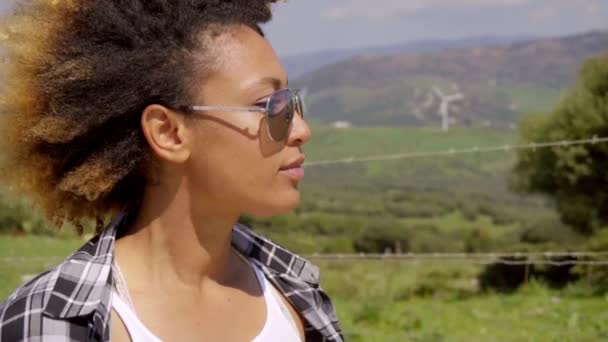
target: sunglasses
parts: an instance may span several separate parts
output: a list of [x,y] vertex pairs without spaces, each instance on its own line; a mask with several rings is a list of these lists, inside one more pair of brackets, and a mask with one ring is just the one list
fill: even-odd
[[254,112],[265,113],[267,126],[270,138],[276,142],[284,141],[288,136],[295,114],[297,113],[304,119],[304,106],[298,90],[286,89],[282,89],[272,93],[266,101],[264,105],[244,107],[228,106],[211,106],[193,105],[184,107],[188,111],[208,111],[231,112]]

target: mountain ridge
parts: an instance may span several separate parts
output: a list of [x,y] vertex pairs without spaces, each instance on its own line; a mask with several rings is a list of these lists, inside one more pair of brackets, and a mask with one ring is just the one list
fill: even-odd
[[445,49],[488,46],[527,41],[535,39],[535,37],[529,36],[488,36],[475,36],[456,39],[424,39],[392,44],[366,47],[322,50],[286,56],[282,56],[281,59],[291,78],[297,78],[309,72],[311,72],[323,66],[333,64],[356,56],[365,55],[391,55],[405,53],[418,53],[440,51]]
[[608,52],[608,31],[593,31],[564,37],[548,38],[489,47],[449,49],[437,52],[383,56],[358,56],[320,68],[295,80],[295,85],[308,89],[308,102],[310,110],[314,117],[324,123],[347,121],[355,125],[433,125],[439,122],[440,99],[434,93],[433,88],[438,88],[446,94],[461,93],[466,98],[450,107],[454,123],[467,126],[490,126],[511,127],[521,113],[549,110],[555,103],[561,92],[573,84],[580,64],[589,57]]

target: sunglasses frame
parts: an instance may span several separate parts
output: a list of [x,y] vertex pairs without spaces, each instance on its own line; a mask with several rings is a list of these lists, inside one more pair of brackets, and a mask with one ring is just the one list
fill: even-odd
[[[265,113],[266,117],[266,121],[269,137],[275,142],[283,141],[287,138],[281,139],[277,139],[271,135],[272,130],[270,127],[270,108],[272,97],[277,94],[285,91],[289,92],[293,107],[294,112],[290,119],[288,130],[290,129],[293,122],[293,117],[297,114],[299,114],[301,118],[304,118],[304,107],[302,99],[299,95],[300,89],[292,89],[286,88],[284,89],[276,90],[270,95],[266,101],[265,107],[255,106],[230,106],[218,105],[214,106],[202,105],[190,105],[185,107],[186,110],[191,112],[210,111],[224,112]],[[289,133],[287,131],[285,137],[287,137]]]

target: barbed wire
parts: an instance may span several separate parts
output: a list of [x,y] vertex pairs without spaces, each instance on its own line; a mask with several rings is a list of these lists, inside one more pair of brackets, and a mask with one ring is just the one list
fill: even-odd
[[[431,262],[435,261],[450,262],[460,262],[486,265],[494,263],[508,265],[528,265],[532,264],[558,266],[578,265],[599,266],[608,266],[608,252],[577,251],[573,252],[563,251],[542,251],[540,252],[522,252],[506,253],[500,252],[478,253],[400,253],[394,254],[390,253],[378,254],[367,253],[351,254],[311,254],[303,255],[306,259],[331,262],[342,261],[394,261],[417,262]],[[9,257],[0,257],[0,263],[20,263],[45,261],[50,263],[60,261],[66,257],[54,256],[33,256],[29,257],[21,256],[13,256]]]
[[[462,263],[478,265],[484,265],[497,264],[509,266],[543,265],[559,267],[568,266],[574,266],[578,265],[585,266],[608,266],[608,260],[571,260],[559,261],[544,259],[525,259],[519,260],[497,259],[444,259],[440,261],[451,264],[458,263]],[[338,259],[326,258],[319,259],[311,258],[311,260],[333,263],[338,262],[349,262],[362,261],[375,262],[381,261],[392,262],[390,261],[399,262],[418,263],[437,262],[437,260],[423,259],[388,258],[342,258]]]
[[564,256],[577,257],[608,257],[608,252],[580,251],[576,251],[572,252],[568,251],[540,251],[538,252],[498,252],[476,253],[390,253],[318,253],[308,254],[309,257],[343,257],[347,256],[368,257],[391,257],[391,256],[404,258],[405,257],[412,257],[432,259],[448,259],[461,258],[465,259],[478,258],[490,258],[513,257],[560,257]]
[[469,154],[493,152],[506,151],[504,152],[523,150],[534,150],[546,148],[561,147],[567,147],[585,145],[594,145],[608,142],[608,137],[603,137],[593,136],[593,138],[576,140],[564,140],[558,141],[537,143],[533,142],[525,144],[507,144],[500,146],[495,146],[483,147],[477,146],[469,148],[465,148],[461,149],[453,148],[447,150],[424,152],[407,152],[403,153],[362,157],[353,157],[341,159],[329,160],[323,160],[307,162],[303,167],[310,167],[327,165],[344,164],[359,163],[377,161],[385,161],[417,158],[440,157],[451,156],[463,154]]
[[[356,261],[382,261],[419,262],[430,262],[437,261],[454,263],[455,262],[486,265],[489,264],[500,264],[512,266],[519,266],[535,264],[539,265],[560,266],[578,265],[595,266],[608,266],[608,252],[588,252],[541,252],[519,253],[415,253],[393,254],[389,253],[381,254],[313,254],[305,256],[308,259],[317,261],[336,262],[345,261],[349,262]],[[596,258],[604,258],[599,260]]]

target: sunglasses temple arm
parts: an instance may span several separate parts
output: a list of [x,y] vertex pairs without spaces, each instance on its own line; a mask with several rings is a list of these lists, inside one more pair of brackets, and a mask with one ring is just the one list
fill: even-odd
[[297,92],[295,95],[295,108],[298,113],[303,117],[304,117],[304,106],[303,101],[301,97]]
[[267,110],[264,108],[252,106],[253,107],[241,107],[221,106],[189,106],[189,109],[195,111],[207,111],[230,112],[254,112],[265,113]]

